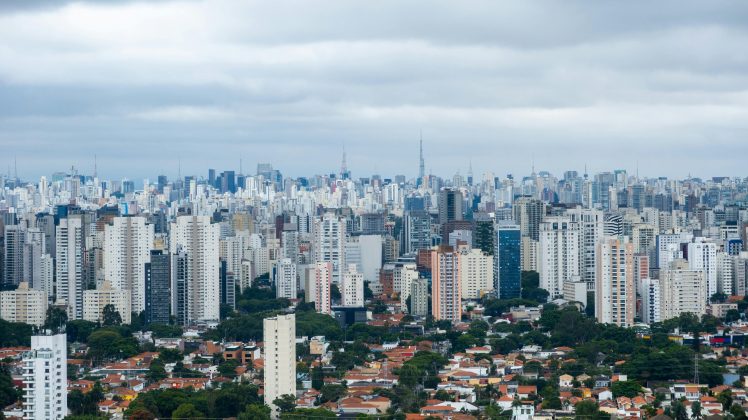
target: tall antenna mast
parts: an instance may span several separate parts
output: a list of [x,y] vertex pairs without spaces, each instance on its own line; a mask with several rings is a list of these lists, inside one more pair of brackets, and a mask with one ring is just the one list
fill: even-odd
[[419,179],[423,179],[425,175],[425,166],[423,154],[423,147],[422,130],[420,131],[419,150],[419,156],[420,160],[419,167]]
[[94,178],[97,178],[97,156],[95,153],[94,158],[94,172],[93,174]]

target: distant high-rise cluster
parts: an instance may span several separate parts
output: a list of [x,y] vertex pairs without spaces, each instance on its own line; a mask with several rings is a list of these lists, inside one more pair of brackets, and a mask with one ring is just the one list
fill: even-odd
[[106,180],[72,171],[55,173],[30,183],[11,177],[0,177],[0,275],[3,318],[42,326],[48,306],[63,308],[71,319],[102,320],[104,307],[113,306],[126,323],[136,313],[147,323],[210,324],[220,320],[222,307],[234,308],[238,292],[253,287],[270,287],[277,298],[312,303],[318,312],[347,319],[375,299],[390,305],[387,309],[459,323],[465,319],[469,301],[538,297],[537,288],[548,293],[543,299],[572,302],[586,308],[602,322],[624,326],[664,320],[684,312],[705,313],[711,299],[747,293],[748,179],[720,177],[700,179],[641,178],[620,170],[589,175],[569,170],[560,179],[543,170],[518,179],[510,174],[502,178],[489,171],[474,175],[471,163],[465,176],[440,177],[426,172],[423,144],[420,140],[417,176],[354,176],[344,151],[340,169],[324,175],[290,178],[267,162],[258,164],[255,172],[209,169],[206,176],[157,176],[156,181]]

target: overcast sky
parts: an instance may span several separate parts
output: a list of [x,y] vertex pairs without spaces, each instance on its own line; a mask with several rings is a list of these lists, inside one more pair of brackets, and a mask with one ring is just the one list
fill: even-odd
[[31,178],[76,166],[90,174],[96,153],[100,177],[155,178],[160,172],[175,177],[180,156],[183,174],[206,175],[208,167],[238,170],[240,156],[246,172],[253,172],[257,162],[269,162],[290,176],[338,172],[344,143],[352,176],[417,174],[419,131],[423,133],[427,171],[446,176],[466,172],[471,159],[476,178],[484,172],[528,174],[532,166],[560,175],[564,169],[599,171],[622,168],[652,176],[747,176],[748,146],[748,2],[698,1],[409,1],[171,1],[31,2],[18,0],[0,2],[0,173],[17,158],[20,177]]

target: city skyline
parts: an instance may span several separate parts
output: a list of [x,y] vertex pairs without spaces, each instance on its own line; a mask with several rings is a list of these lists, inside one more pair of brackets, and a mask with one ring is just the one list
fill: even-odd
[[743,47],[748,41],[748,8],[734,3],[663,2],[656,6],[568,1],[561,5],[550,2],[473,2],[470,8],[447,3],[389,2],[352,6],[342,1],[309,7],[307,18],[299,19],[291,2],[284,6],[232,1],[120,2],[4,2],[0,9],[0,140],[3,147],[2,173],[17,158],[20,176],[27,179],[72,166],[93,167],[93,154],[98,155],[99,173],[106,178],[176,175],[179,156],[184,173],[201,173],[205,167],[237,168],[240,155],[247,162],[271,162],[291,177],[337,170],[344,144],[354,174],[403,173],[409,177],[417,174],[419,131],[423,131],[427,174],[465,173],[471,161],[475,172],[529,173],[530,165],[559,174],[563,169],[588,167],[590,173],[622,167],[651,176],[742,176],[742,156],[748,155],[748,142],[744,141],[748,118],[748,72]]

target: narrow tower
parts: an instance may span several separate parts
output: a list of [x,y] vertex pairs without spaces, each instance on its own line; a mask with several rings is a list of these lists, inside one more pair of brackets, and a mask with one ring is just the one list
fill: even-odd
[[419,155],[420,159],[419,170],[419,183],[424,178],[425,174],[425,166],[423,154],[423,147],[422,132],[420,136],[419,149]]

